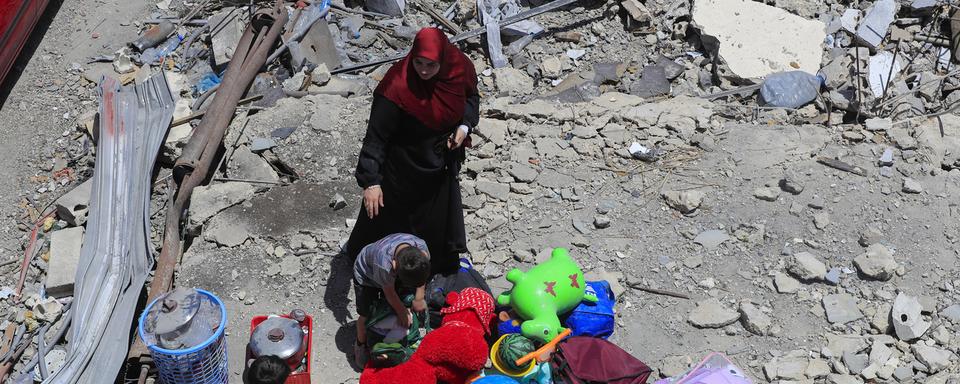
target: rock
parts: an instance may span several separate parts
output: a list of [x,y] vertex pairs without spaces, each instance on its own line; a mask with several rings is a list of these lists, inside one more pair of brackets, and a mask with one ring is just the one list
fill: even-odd
[[822,44],[826,36],[826,26],[823,22],[805,19],[773,6],[745,0],[698,0],[693,2],[692,22],[701,32],[704,45],[718,51],[721,58],[726,62],[733,73],[742,78],[760,78],[770,74],[798,69],[808,73],[816,73],[820,69],[823,50]]
[[205,186],[199,186],[194,189],[189,210],[189,219],[192,227],[198,227],[202,225],[215,215],[228,208],[241,203],[252,197],[256,191],[256,187],[249,183],[239,182],[226,182],[222,183],[216,183]]
[[56,200],[55,205],[56,205],[57,217],[65,221],[72,226],[79,226],[86,223],[88,208],[92,186],[92,178],[80,184]]
[[81,254],[81,250],[84,234],[84,227],[73,227],[55,231],[50,234],[50,257],[47,270],[45,288],[48,295],[55,297],[73,296],[75,277]]
[[485,194],[495,199],[502,201],[507,201],[509,196],[509,185],[500,183],[481,180],[476,181],[476,188],[478,192]]
[[620,282],[626,280],[624,274],[621,272],[611,272],[601,267],[600,269],[591,271],[584,274],[584,281],[605,281],[609,283],[611,290],[614,294],[615,298],[621,297],[626,291],[625,287]]
[[913,378],[913,369],[909,367],[905,366],[900,366],[895,369],[893,376],[898,382],[906,382]]
[[873,244],[867,248],[866,252],[855,258],[853,262],[855,266],[862,275],[869,278],[884,281],[891,279],[896,272],[898,266],[890,250],[885,246],[881,244]]
[[790,193],[794,195],[799,195],[805,187],[794,179],[789,177],[785,177],[779,181],[779,187],[784,191]]
[[890,358],[892,356],[893,350],[885,345],[881,340],[875,340],[872,345],[870,350],[869,359],[870,363],[874,364],[881,365],[885,364]]
[[559,78],[562,74],[562,64],[559,58],[552,56],[548,57],[541,61],[540,68],[542,75],[547,78],[554,79]]
[[226,218],[225,215],[218,215],[211,219],[204,227],[203,233],[206,240],[213,242],[226,247],[233,247],[244,243],[251,235],[250,229],[245,222],[236,222],[231,218]]
[[951,365],[951,361],[954,356],[952,352],[934,347],[927,346],[920,343],[912,345],[912,351],[917,360],[924,364],[928,373],[933,374],[937,373]]
[[294,255],[289,255],[282,258],[280,264],[280,275],[287,276],[292,276],[297,274],[300,272],[302,264],[300,258]]
[[233,171],[229,171],[228,175],[232,178],[267,181],[270,182],[279,182],[280,179],[276,172],[270,164],[259,155],[252,152],[248,146],[242,145],[235,150],[233,156],[230,160],[229,168]]
[[64,307],[57,299],[50,297],[36,304],[32,309],[35,318],[42,321],[50,323],[54,322],[62,312]]
[[550,169],[544,169],[536,179],[536,183],[548,188],[557,189],[569,187],[577,181],[572,177]]
[[837,324],[845,324],[860,319],[863,315],[858,306],[857,299],[850,295],[845,293],[825,295],[822,300],[822,304],[826,313],[827,318],[830,323]]
[[805,376],[812,379],[821,378],[825,377],[832,372],[831,368],[827,361],[820,359],[815,358],[810,360],[808,365],[804,372]]
[[730,309],[725,306],[716,298],[709,298],[697,303],[697,307],[692,310],[689,315],[688,320],[691,324],[699,328],[720,328],[736,322],[740,317],[740,313]]
[[843,363],[844,363],[848,371],[853,374],[859,374],[868,366],[869,362],[869,356],[865,354],[845,353],[842,356]]
[[208,18],[208,25],[211,26],[211,44],[214,55],[213,61],[216,66],[225,66],[230,60],[234,54],[243,32],[241,17],[237,17],[241,14],[236,8],[228,7]]
[[536,168],[526,164],[520,163],[511,163],[508,171],[511,176],[513,176],[516,181],[524,183],[528,183],[532,182],[536,179],[539,174]]
[[131,55],[130,49],[125,47],[115,52],[113,62],[112,62],[115,72],[119,74],[124,74],[131,73],[137,70],[138,68],[133,62]]
[[509,129],[506,121],[482,117],[478,125],[479,132],[484,134],[496,147],[502,147],[508,143],[507,136]]
[[336,193],[331,199],[328,204],[329,207],[336,211],[344,208],[348,205],[345,199],[340,193]]
[[788,356],[776,358],[769,362],[763,365],[763,369],[764,373],[769,381],[782,380],[803,380],[805,377],[805,371],[809,363],[805,357],[788,354]]
[[776,288],[779,293],[793,293],[797,292],[800,288],[800,282],[793,278],[785,274],[780,272],[776,272],[774,276],[774,283]]
[[907,193],[914,194],[918,194],[924,192],[921,184],[915,180],[906,176],[903,180],[902,188],[902,192]]
[[257,137],[252,139],[250,146],[250,150],[255,153],[260,153],[267,150],[271,149],[277,146],[276,141],[270,138]]
[[640,0],[624,0],[620,2],[622,9],[626,10],[632,19],[640,23],[646,23],[651,21],[653,17],[651,13],[645,5]]
[[866,130],[873,132],[878,131],[886,131],[892,128],[893,124],[892,120],[888,118],[872,118],[864,120]]
[[899,8],[898,2],[891,0],[879,0],[872,5],[867,11],[856,32],[856,37],[861,41],[865,43],[871,48],[878,48],[887,34],[891,23],[893,22]]
[[921,313],[923,308],[919,301],[916,297],[909,296],[902,292],[900,292],[894,301],[890,318],[896,334],[898,338],[905,341],[909,341],[917,339],[923,336],[932,324],[923,320]]
[[864,382],[857,377],[858,376],[839,374],[829,374],[827,377],[827,384],[861,384]]
[[779,191],[773,188],[763,187],[754,189],[753,196],[761,200],[773,202],[777,200],[779,196]]
[[610,217],[602,216],[595,216],[594,219],[593,224],[595,228],[600,229],[608,228],[610,226],[611,222],[612,221],[608,218]]
[[641,78],[630,85],[629,93],[633,95],[645,98],[650,98],[659,96],[669,94],[671,90],[671,83],[666,74],[666,69],[661,65],[655,64],[645,66],[642,71]]
[[701,204],[705,195],[703,192],[696,190],[687,190],[685,191],[664,191],[661,195],[666,202],[668,206],[679,211],[684,214],[691,213],[697,209]]
[[882,237],[880,230],[872,226],[869,226],[860,232],[858,242],[861,246],[866,247],[879,243]]
[[290,245],[290,249],[296,250],[299,249],[305,249],[309,250],[316,249],[319,245],[316,239],[312,236],[308,234],[302,233],[298,233],[291,236]]
[[830,220],[829,213],[825,212],[821,212],[814,215],[814,224],[816,228],[822,230],[829,226],[831,222]]
[[740,303],[739,311],[741,316],[740,319],[745,329],[750,332],[761,336],[766,335],[772,324],[772,319],[752,303],[744,301]]
[[713,250],[720,246],[724,242],[730,240],[730,236],[723,230],[708,230],[700,233],[693,239],[694,243],[699,244],[708,250]]
[[694,363],[690,356],[668,356],[661,360],[659,370],[662,377],[675,377],[681,375],[687,371]]
[[794,255],[788,267],[788,271],[795,276],[804,281],[816,281],[823,280],[827,272],[826,265],[815,256],[807,252],[801,252]]
[[873,327],[882,333],[886,334],[890,327],[890,317],[892,308],[893,307],[889,304],[884,303],[879,306],[876,312],[871,320],[871,326]]
[[894,164],[893,152],[893,148],[886,148],[882,154],[878,162],[880,166],[890,167]]
[[533,90],[534,84],[532,79],[523,71],[508,66],[508,67],[497,68],[493,70],[493,74],[497,87],[501,93],[507,94],[511,96],[518,96],[526,94]]
[[960,324],[960,304],[954,304],[944,309],[940,312],[940,316],[947,319],[955,324]]
[[828,271],[824,277],[824,280],[828,283],[832,285],[839,285],[840,283],[842,271],[839,267],[833,267]]

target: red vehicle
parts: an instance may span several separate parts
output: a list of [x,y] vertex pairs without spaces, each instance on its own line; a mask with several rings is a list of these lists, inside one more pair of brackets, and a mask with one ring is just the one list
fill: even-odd
[[0,83],[2,83],[27,40],[31,32],[48,4],[48,0],[0,0]]

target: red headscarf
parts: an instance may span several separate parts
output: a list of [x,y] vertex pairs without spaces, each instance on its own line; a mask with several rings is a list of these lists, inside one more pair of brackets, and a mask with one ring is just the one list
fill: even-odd
[[[467,96],[478,94],[475,68],[470,60],[455,46],[451,43],[443,32],[436,28],[424,28],[417,33],[410,54],[390,68],[374,92],[384,96],[431,129],[438,131],[447,131],[457,126],[462,121]],[[421,57],[440,63],[439,72],[429,80],[422,80],[413,66],[414,57]]]

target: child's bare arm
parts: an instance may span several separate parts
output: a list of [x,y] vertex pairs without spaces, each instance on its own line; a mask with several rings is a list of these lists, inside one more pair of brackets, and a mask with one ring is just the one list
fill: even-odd
[[400,326],[405,327],[409,326],[412,319],[410,313],[407,309],[398,295],[395,288],[394,282],[386,283],[383,288],[384,295],[388,303],[394,311],[397,317],[398,323]]
[[425,297],[425,286],[420,286],[416,288],[415,298],[412,304],[412,310],[416,312],[422,312],[426,310],[426,305],[424,297]]

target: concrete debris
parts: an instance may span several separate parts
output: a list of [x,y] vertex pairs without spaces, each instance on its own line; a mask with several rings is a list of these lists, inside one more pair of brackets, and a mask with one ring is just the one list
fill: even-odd
[[879,229],[874,226],[868,226],[860,232],[858,242],[861,246],[866,247],[879,243],[883,235]]
[[189,219],[191,226],[196,227],[201,226],[216,214],[230,207],[241,203],[252,197],[256,191],[256,187],[248,183],[238,182],[224,182],[222,183],[214,183],[210,185],[196,187],[191,198],[191,205],[189,211]]
[[780,194],[779,190],[773,188],[767,187],[761,187],[755,189],[753,193],[754,197],[758,199],[766,201],[773,202],[777,200]]
[[688,320],[691,324],[699,328],[722,328],[735,322],[741,317],[740,313],[725,306],[717,298],[709,298],[697,303],[696,307],[690,313]]
[[57,299],[50,297],[36,304],[33,308],[34,317],[39,320],[50,323],[54,322],[59,317],[63,310],[64,306]]
[[74,188],[67,193],[56,200],[55,204],[57,211],[57,216],[68,223],[72,226],[80,226],[85,224],[89,206],[92,183],[92,180],[87,180]]
[[948,307],[947,307],[940,312],[940,316],[947,319],[955,324],[960,324],[960,304],[954,304]]
[[904,177],[902,183],[902,191],[905,193],[914,194],[918,194],[923,192],[923,188],[921,184],[915,180],[908,177]]
[[[891,83],[890,79],[900,74],[902,67],[899,58],[895,58],[893,53],[883,51],[874,56],[870,57],[868,71],[869,85],[874,97],[880,98],[884,95],[888,87]],[[883,123],[874,123],[875,128],[885,127]],[[894,0],[885,0],[891,2]]]
[[853,262],[858,271],[867,278],[884,281],[889,280],[893,277],[899,267],[896,261],[893,257],[892,251],[882,244],[873,244],[868,247],[866,252],[855,258]]
[[699,244],[708,250],[713,250],[719,247],[723,243],[731,239],[729,235],[723,230],[707,230],[697,235],[693,240],[695,243]]
[[802,287],[799,281],[785,274],[780,272],[776,272],[774,276],[774,284],[776,288],[778,293],[795,293]]
[[872,48],[878,48],[887,35],[891,24],[892,24],[899,8],[899,2],[892,0],[879,0],[874,3],[866,12],[856,32],[856,37],[868,46]]
[[912,351],[917,360],[923,364],[927,373],[934,374],[939,372],[946,368],[951,366],[956,356],[950,351],[917,343],[911,346]]
[[664,191],[661,195],[666,202],[668,206],[685,214],[694,212],[702,203],[705,195],[703,192],[696,190],[685,190],[683,191]]
[[849,353],[845,352],[842,356],[842,360],[846,368],[849,372],[853,374],[858,375],[865,369],[866,369],[869,363],[869,355],[865,354],[861,354]]
[[931,326],[931,323],[924,320],[921,314],[922,307],[917,298],[909,296],[901,292],[897,296],[894,302],[890,316],[894,329],[898,338],[905,341],[909,341],[917,339],[923,336]]
[[72,296],[77,268],[79,262],[84,233],[84,227],[73,227],[56,231],[51,233],[49,266],[47,272],[45,285],[47,294],[56,297]]
[[816,73],[820,68],[823,49],[822,45],[826,35],[826,26],[823,22],[805,19],[778,8],[760,3],[743,0],[695,0],[693,6],[692,20],[701,32],[705,45],[714,47],[733,73],[742,78],[761,78],[769,74],[797,69],[810,73]]
[[210,29],[211,43],[211,48],[214,54],[213,59],[216,66],[225,66],[231,59],[240,41],[241,36],[243,32],[243,25],[240,19],[245,13],[243,9],[228,7],[211,16],[206,22]]
[[771,317],[766,314],[759,308],[752,303],[745,301],[740,304],[739,310],[744,328],[751,333],[762,336],[767,334],[773,322]]
[[494,77],[498,88],[503,95],[518,96],[526,94],[530,92],[534,85],[533,80],[524,72],[511,67],[502,67],[494,70]]
[[815,256],[807,252],[799,252],[801,253],[794,254],[788,267],[788,271],[795,276],[804,281],[819,281],[824,279],[827,272],[826,265]]
[[858,306],[858,302],[856,298],[848,294],[843,293],[826,295],[823,297],[822,302],[828,321],[834,324],[845,324],[862,318],[863,314]]
[[805,187],[792,177],[783,177],[779,182],[779,187],[784,191],[794,195],[798,195],[802,193]]
[[827,228],[831,223],[829,213],[825,212],[819,212],[814,215],[814,224],[816,228],[822,230]]
[[345,198],[340,194],[336,192],[327,205],[335,211],[345,208],[347,205]]
[[782,380],[792,380],[794,381],[806,379],[805,372],[809,364],[808,359],[802,356],[789,355],[779,358],[777,358],[763,365],[763,371],[767,379],[771,381]]

